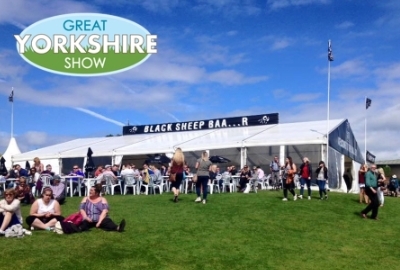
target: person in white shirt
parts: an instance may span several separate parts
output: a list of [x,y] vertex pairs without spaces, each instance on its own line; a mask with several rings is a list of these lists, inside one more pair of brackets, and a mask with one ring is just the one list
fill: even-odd
[[126,164],[124,169],[121,171],[121,175],[122,177],[126,175],[134,175],[134,171],[130,165],[128,164]]
[[263,179],[265,175],[264,171],[259,167],[261,166],[257,166],[256,168],[256,172],[257,178],[259,181]]

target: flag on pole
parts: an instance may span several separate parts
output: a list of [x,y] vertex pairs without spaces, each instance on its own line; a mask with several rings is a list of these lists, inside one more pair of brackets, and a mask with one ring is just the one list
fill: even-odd
[[329,61],[333,61],[334,59],[331,46],[331,40],[328,40],[328,59]]
[[370,100],[372,99],[366,98],[366,109],[368,109],[371,105],[372,101]]
[[13,102],[13,98],[14,96],[13,89],[9,97],[9,102]]

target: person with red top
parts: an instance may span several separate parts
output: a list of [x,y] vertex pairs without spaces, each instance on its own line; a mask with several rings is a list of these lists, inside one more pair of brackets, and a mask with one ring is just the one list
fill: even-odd
[[311,181],[312,171],[312,167],[308,158],[304,156],[303,161],[303,162],[300,167],[300,174],[299,172],[300,178],[300,193],[299,198],[303,200],[304,186],[307,185],[308,193],[308,200],[311,200]]
[[365,164],[361,166],[359,172],[359,187],[360,191],[359,196],[360,203],[363,203],[363,199],[367,205],[368,203],[369,205],[369,200],[367,195],[365,191],[365,177],[366,173],[368,170],[368,168],[366,164]]
[[179,191],[181,183],[183,179],[183,170],[185,162],[185,158],[181,148],[177,148],[172,158],[171,165],[169,169],[169,173],[172,174],[176,174],[176,176],[175,181],[171,182],[171,188],[174,194],[174,203],[178,202]]

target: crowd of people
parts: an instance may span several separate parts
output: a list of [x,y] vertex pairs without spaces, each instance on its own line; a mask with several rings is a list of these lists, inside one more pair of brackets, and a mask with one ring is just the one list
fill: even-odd
[[[125,226],[125,219],[118,226],[108,216],[108,202],[102,195],[106,179],[110,179],[113,185],[119,182],[123,184],[125,176],[132,176],[142,180],[144,184],[152,183],[157,185],[161,183],[165,177],[169,177],[174,203],[178,202],[181,184],[186,177],[191,177],[191,184],[196,186],[196,203],[207,204],[209,183],[219,186],[222,191],[224,180],[235,175],[238,179],[237,186],[239,192],[244,192],[250,185],[257,186],[267,179],[267,175],[260,166],[254,166],[252,170],[246,165],[238,171],[235,166],[226,166],[223,172],[218,165],[210,162],[207,150],[203,152],[194,167],[195,177],[185,160],[184,154],[179,147],[175,152],[168,167],[162,164],[159,168],[153,164],[144,163],[141,169],[137,169],[135,165],[130,163],[122,166],[113,165],[98,166],[93,174],[98,183],[87,191],[89,195],[82,200],[80,207],[80,214],[82,218],[82,225],[74,227],[74,224],[65,224],[60,205],[64,203],[66,191],[62,178],[54,173],[51,165],[43,165],[39,158],[35,158],[31,169],[25,170],[18,164],[3,176],[6,181],[11,178],[16,179],[7,183],[7,188],[4,192],[4,199],[0,201],[0,235],[4,235],[7,228],[17,224],[22,224],[20,205],[24,204],[31,205],[30,213],[26,220],[28,227],[32,229],[53,230],[57,223],[68,228],[74,232],[86,231],[93,227],[111,231],[123,231]],[[287,201],[289,193],[293,196],[293,200],[303,199],[305,187],[307,190],[307,199],[311,200],[311,181],[315,178],[319,189],[319,196],[321,200],[328,199],[327,189],[328,171],[323,161],[319,161],[317,169],[313,170],[309,159],[304,157],[299,167],[295,164],[290,156],[286,157],[284,165],[280,163],[276,155],[269,165],[269,185],[273,185],[274,180],[278,182],[283,191],[283,201]],[[371,218],[377,219],[378,209],[384,205],[384,195],[397,196],[399,188],[399,181],[395,175],[387,179],[382,168],[377,169],[376,165],[372,164],[370,169],[367,165],[361,166],[359,173],[360,203],[365,203],[369,205],[360,213],[363,218],[372,210]],[[72,179],[74,190],[78,187],[79,177],[84,179],[85,175],[79,165],[74,165],[69,175]],[[295,177],[299,178],[299,195],[295,191]],[[50,177],[50,186],[42,179]],[[34,195],[40,196],[37,200]]]

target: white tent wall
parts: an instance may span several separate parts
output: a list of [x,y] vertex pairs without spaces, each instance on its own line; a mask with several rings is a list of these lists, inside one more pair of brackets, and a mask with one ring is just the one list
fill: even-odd
[[[41,159],[41,162],[44,166],[45,168],[45,170],[47,165],[51,165],[52,166],[52,170],[55,174],[59,174],[61,173],[60,160],[58,159]],[[32,168],[32,164],[31,162],[31,166]]]
[[359,180],[358,173],[360,169],[361,165],[361,164],[353,160],[353,169],[352,174],[353,172],[353,177],[352,188],[350,192],[353,193],[359,193],[360,189],[359,188]]

